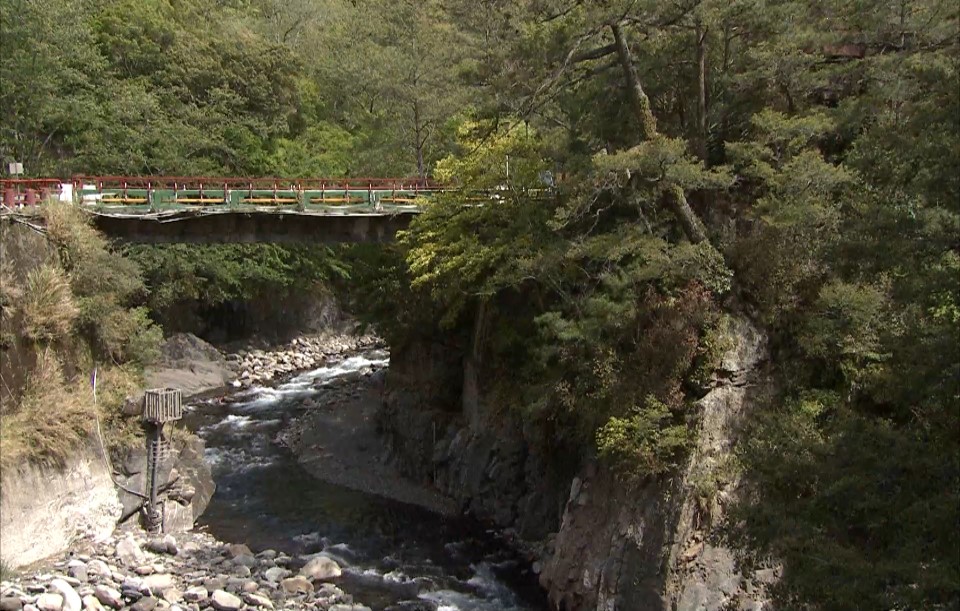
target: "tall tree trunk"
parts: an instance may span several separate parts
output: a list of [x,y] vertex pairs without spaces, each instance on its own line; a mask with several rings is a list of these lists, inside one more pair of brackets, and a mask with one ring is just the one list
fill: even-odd
[[[610,27],[614,35],[619,59],[629,91],[634,112],[641,130],[641,141],[652,140],[659,136],[649,100],[643,89],[632,60],[632,56],[619,23],[611,23]],[[676,217],[688,239],[695,244],[706,240],[706,234],[701,222],[690,206],[682,189],[673,186],[665,195],[666,202]]]
[[697,131],[698,147],[701,158],[706,159],[708,134],[707,123],[707,94],[706,71],[706,39],[707,29],[698,21],[696,27],[696,54],[698,83],[697,118]]
[[417,166],[418,178],[425,179],[426,175],[423,148],[426,140],[421,137],[423,129],[420,118],[419,104],[416,100],[413,105],[414,115],[414,125],[415,147]]
[[632,56],[628,47],[620,24],[614,22],[611,27],[614,36],[618,56],[628,87],[634,113],[640,127],[642,140],[653,140],[657,134],[656,120],[652,112],[649,99],[643,89],[632,61]]

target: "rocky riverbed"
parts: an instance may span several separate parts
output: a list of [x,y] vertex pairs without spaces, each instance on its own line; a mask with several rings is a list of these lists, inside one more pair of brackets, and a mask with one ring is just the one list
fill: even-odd
[[322,366],[332,359],[348,353],[355,353],[361,350],[382,346],[382,340],[372,335],[359,336],[338,334],[321,334],[296,338],[287,344],[267,349],[245,349],[226,355],[226,360],[237,374],[237,379],[232,382],[233,386],[239,388],[283,378],[298,372]]
[[[0,582],[0,611],[153,611],[159,609],[179,611],[262,609],[310,609],[336,611],[369,611],[368,607],[356,603],[335,584],[342,571],[337,561],[322,554],[292,557],[267,548],[255,554],[244,544],[225,544],[200,531],[152,538],[139,531],[127,529],[99,543],[81,542],[68,555],[46,561],[17,577]],[[427,600],[416,609],[435,609]],[[409,611],[412,607],[396,607],[394,611]]]

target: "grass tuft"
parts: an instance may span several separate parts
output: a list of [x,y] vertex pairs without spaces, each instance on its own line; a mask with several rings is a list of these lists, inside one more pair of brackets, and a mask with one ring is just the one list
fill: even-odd
[[28,272],[21,300],[20,307],[23,317],[23,332],[25,337],[38,342],[47,342],[64,337],[70,332],[73,324],[79,314],[79,310],[74,302],[69,281],[64,272],[55,265],[48,264]]

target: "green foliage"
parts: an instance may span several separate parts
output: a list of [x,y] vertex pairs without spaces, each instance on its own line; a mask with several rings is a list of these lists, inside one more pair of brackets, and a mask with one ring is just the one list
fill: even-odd
[[176,315],[175,306],[197,302],[209,307],[232,300],[275,302],[297,292],[306,293],[316,288],[318,284],[347,276],[348,271],[327,246],[257,244],[195,245],[173,244],[160,246],[132,246],[127,248],[126,255],[139,266],[151,289],[148,303],[151,310],[162,319]]
[[685,423],[677,423],[677,418],[666,405],[652,397],[648,397],[643,405],[632,408],[626,417],[612,417],[597,433],[598,456],[610,462],[620,477],[626,480],[636,480],[669,472],[677,467],[692,442],[692,435]]
[[69,277],[69,292],[76,309],[75,321],[76,327],[94,350],[95,360],[119,363],[133,362],[143,365],[150,363],[157,356],[162,334],[161,329],[153,324],[141,306],[146,299],[147,293],[140,270],[134,261],[111,250],[105,238],[94,229],[85,213],[69,205],[50,203],[43,209],[50,239],[57,245],[60,259]]
[[23,335],[34,342],[47,343],[65,338],[72,328],[78,313],[66,276],[58,266],[48,264],[31,271],[26,278],[22,301],[19,307],[22,315]]

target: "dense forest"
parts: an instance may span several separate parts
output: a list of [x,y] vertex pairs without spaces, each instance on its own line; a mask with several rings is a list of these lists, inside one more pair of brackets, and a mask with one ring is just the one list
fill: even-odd
[[396,345],[425,332],[452,342],[463,340],[481,319],[504,408],[553,425],[557,444],[605,460],[625,482],[670,475],[690,445],[692,409],[721,346],[728,311],[746,312],[770,333],[778,392],[753,418],[732,468],[752,482],[728,534],[748,558],[775,558],[785,569],[776,593],[783,609],[948,609],[960,604],[960,114],[960,25],[956,0],[511,0],[0,0],[0,158],[21,160],[30,175],[111,174],[341,176],[418,175],[501,194],[487,206],[464,206],[456,193],[435,200],[396,244],[384,249],[245,247],[135,249],[157,318],[175,294],[210,303],[295,288],[303,277],[327,284],[346,277],[353,308]]

